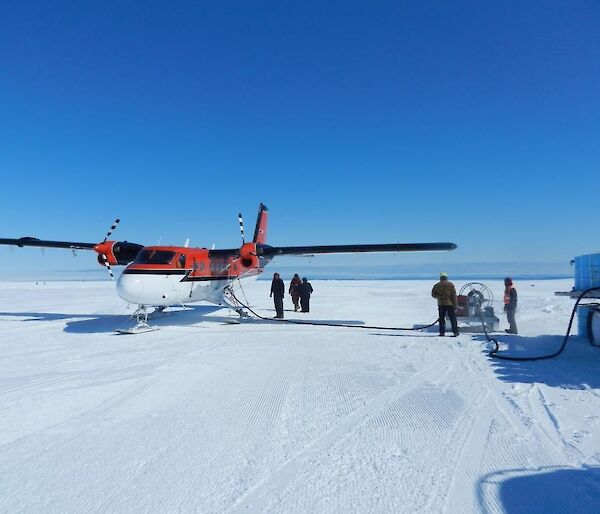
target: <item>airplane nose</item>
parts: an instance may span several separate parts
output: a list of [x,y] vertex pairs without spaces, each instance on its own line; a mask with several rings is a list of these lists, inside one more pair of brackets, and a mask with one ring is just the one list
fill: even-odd
[[140,305],[165,306],[178,303],[176,292],[171,285],[169,275],[128,273],[126,269],[117,281],[117,292],[120,297],[127,302]]
[[121,298],[129,303],[144,303],[139,301],[140,300],[141,286],[139,276],[135,275],[131,275],[123,273],[116,282],[117,293]]

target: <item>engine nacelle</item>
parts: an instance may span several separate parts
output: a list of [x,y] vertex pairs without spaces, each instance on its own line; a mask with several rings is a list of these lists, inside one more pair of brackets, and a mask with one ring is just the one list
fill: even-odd
[[240,252],[239,261],[243,268],[250,268],[259,266],[259,260],[257,256],[257,251],[255,243],[246,243],[241,247]]
[[124,241],[117,242],[113,241],[106,241],[95,246],[94,249],[98,254],[98,263],[104,266],[104,255],[110,265],[126,265],[133,261],[141,250],[143,249],[143,245],[141,245]]

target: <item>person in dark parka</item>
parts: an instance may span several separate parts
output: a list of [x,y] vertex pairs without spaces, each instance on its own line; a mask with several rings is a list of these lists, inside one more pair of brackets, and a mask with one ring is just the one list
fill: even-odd
[[509,328],[504,331],[511,334],[517,334],[518,332],[515,315],[516,313],[518,298],[517,292],[510,277],[506,277],[504,281],[505,286],[504,297],[504,309],[507,315],[507,320],[509,324]]
[[289,293],[292,299],[294,306],[294,311],[298,311],[300,307],[299,305],[300,295],[300,288],[302,281],[297,273],[296,273],[290,283],[289,289]]
[[280,277],[279,273],[274,273],[271,287],[271,291],[270,296],[273,297],[276,314],[275,318],[281,319],[284,317],[284,313],[283,302],[285,286],[283,281]]
[[306,277],[302,278],[302,283],[299,287],[300,299],[301,308],[301,312],[309,313],[310,303],[310,297],[313,292],[312,285],[308,282]]

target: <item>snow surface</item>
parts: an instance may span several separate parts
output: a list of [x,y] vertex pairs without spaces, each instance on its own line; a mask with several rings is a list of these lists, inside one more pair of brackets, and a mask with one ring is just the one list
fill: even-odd
[[[207,305],[155,319],[161,330],[136,336],[116,336],[112,331],[127,324],[129,311],[107,282],[0,283],[0,512],[87,512],[266,512],[270,513],[371,512],[597,512],[600,499],[600,351],[575,337],[561,356],[549,361],[517,363],[489,360],[480,335],[440,338],[433,334],[289,325],[271,321],[229,325],[230,312]],[[402,326],[431,321],[436,317],[430,281],[312,281],[315,291],[309,316],[285,312],[291,318]],[[517,319],[523,335],[502,337],[511,351],[529,355],[550,352],[561,342],[573,301],[553,296],[555,290],[570,290],[571,280],[519,282],[520,306]],[[273,315],[266,281],[246,284],[245,293],[261,314]],[[500,281],[487,281],[498,297],[503,293]]]

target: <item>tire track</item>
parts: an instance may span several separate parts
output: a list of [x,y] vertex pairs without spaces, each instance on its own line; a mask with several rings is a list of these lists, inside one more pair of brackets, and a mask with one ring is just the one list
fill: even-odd
[[[542,391],[538,384],[534,384],[533,388],[530,389],[527,400],[534,417],[537,420],[547,420],[541,423],[536,423],[536,427],[543,435],[550,444],[550,447],[557,450],[556,454],[562,458],[566,457],[572,465],[577,466],[583,465],[585,461],[583,453],[576,447],[565,439],[561,432],[559,423],[556,417],[554,416]],[[560,447],[561,451],[557,451]]]
[[[479,444],[483,443],[478,462],[471,464],[469,473],[476,477],[485,476],[498,469],[514,468],[516,463],[521,463],[522,468],[534,470],[542,467],[563,464],[566,456],[574,466],[579,462],[577,448],[573,448],[563,440],[544,405],[544,398],[538,385],[533,383],[525,393],[514,395],[502,390],[502,383],[498,381],[487,359],[474,359],[467,361],[470,372],[476,375],[472,381],[485,386],[487,395],[486,417],[490,416],[489,428],[485,441],[479,440]],[[472,509],[487,512],[502,512],[502,507],[497,497],[498,484],[494,482],[480,483],[478,477],[475,482],[477,491],[473,498],[477,503]],[[446,511],[451,513],[461,500],[455,494],[446,505]]]

